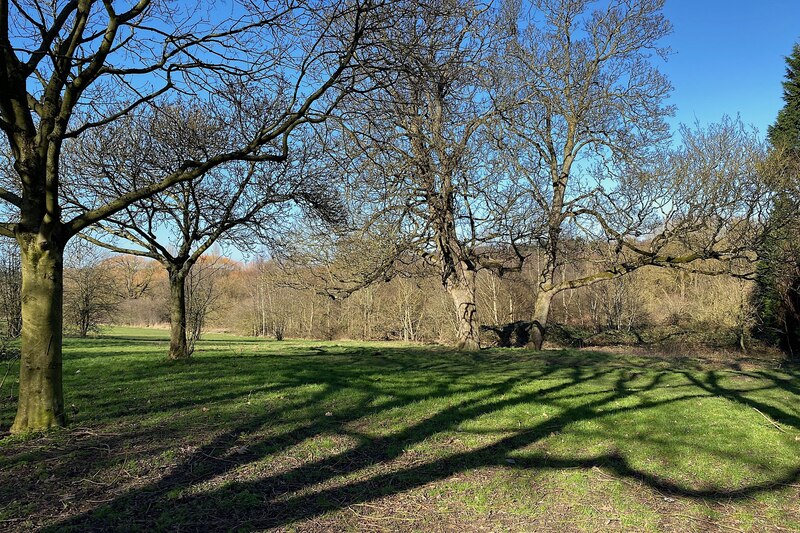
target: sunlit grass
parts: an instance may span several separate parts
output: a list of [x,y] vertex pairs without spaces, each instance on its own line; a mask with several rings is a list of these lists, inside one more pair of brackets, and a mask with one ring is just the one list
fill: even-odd
[[[721,364],[713,368],[667,360],[572,351],[535,353],[522,350],[488,350],[475,354],[397,343],[273,341],[216,334],[200,342],[191,362],[167,361],[168,331],[115,328],[94,339],[67,339],[64,351],[65,388],[71,427],[44,436],[8,437],[0,444],[0,521],[20,531],[47,524],[57,530],[122,530],[198,529],[213,516],[220,529],[284,527],[345,529],[373,525],[395,529],[451,529],[484,522],[492,530],[573,529],[687,530],[714,526],[747,530],[800,529],[800,465],[800,374],[795,368],[739,370]],[[0,426],[7,429],[13,417],[13,402],[0,405]],[[60,486],[55,498],[40,492],[44,482]],[[12,378],[0,392],[5,400],[14,386]]]

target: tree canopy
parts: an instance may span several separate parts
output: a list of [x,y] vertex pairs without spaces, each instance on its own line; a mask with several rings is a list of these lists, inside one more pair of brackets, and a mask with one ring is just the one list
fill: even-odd
[[768,128],[768,138],[771,144],[775,146],[783,145],[800,151],[800,43],[796,43],[790,55],[786,57],[786,67],[785,78],[782,84],[784,105],[778,113],[775,123]]

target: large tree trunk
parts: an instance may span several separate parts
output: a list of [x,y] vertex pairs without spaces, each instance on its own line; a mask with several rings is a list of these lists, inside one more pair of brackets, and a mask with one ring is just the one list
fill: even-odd
[[460,268],[458,273],[449,279],[446,288],[454,303],[456,311],[457,327],[457,346],[458,350],[473,351],[480,349],[476,307],[476,273],[473,269]]
[[533,327],[531,330],[529,344],[536,350],[541,350],[545,336],[546,329],[549,316],[550,306],[554,293],[550,291],[546,291],[540,290],[536,298],[533,317]]
[[41,243],[35,234],[20,234],[17,239],[20,245],[22,276],[22,318],[21,351],[18,411],[10,432],[15,433],[44,429],[54,426],[63,426],[66,422],[64,408],[62,381],[63,261],[63,246],[53,241]]
[[174,269],[169,271],[170,293],[170,319],[171,327],[169,357],[171,359],[187,359],[191,356],[188,350],[185,287],[186,275],[181,271],[184,269]]

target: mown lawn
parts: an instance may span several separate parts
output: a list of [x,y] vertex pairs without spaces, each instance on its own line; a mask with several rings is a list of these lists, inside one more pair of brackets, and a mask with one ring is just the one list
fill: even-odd
[[[0,531],[247,531],[271,529],[296,531],[581,531],[800,531],[800,374],[799,368],[700,362],[692,358],[639,357],[580,351],[485,350],[477,354],[455,353],[442,348],[385,343],[270,341],[216,335],[202,341],[191,363],[166,361],[166,332],[116,328],[97,339],[68,339],[65,348],[65,389],[72,422],[66,430],[0,440]],[[0,429],[6,433],[14,415],[15,368],[0,391]]]

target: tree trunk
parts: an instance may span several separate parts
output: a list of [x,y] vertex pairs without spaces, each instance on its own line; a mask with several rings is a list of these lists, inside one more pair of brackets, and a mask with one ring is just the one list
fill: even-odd
[[457,324],[457,350],[474,351],[480,349],[476,309],[476,271],[462,268],[460,272],[452,277],[446,287],[455,305]]
[[545,336],[551,303],[554,293],[547,291],[540,291],[537,295],[534,309],[533,320],[534,327],[532,328],[530,338],[530,345],[536,350],[541,350]]
[[66,423],[62,383],[63,261],[63,246],[52,241],[41,244],[35,234],[19,234],[22,274],[22,319],[21,352],[18,409],[11,431],[15,433],[45,429],[55,426],[62,426]]
[[171,330],[170,339],[169,358],[175,360],[189,359],[190,355],[188,350],[185,287],[186,276],[181,272],[182,268],[169,271],[170,293],[170,318]]

